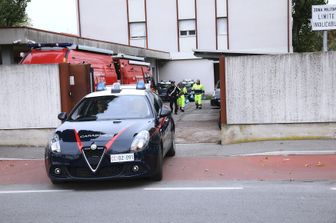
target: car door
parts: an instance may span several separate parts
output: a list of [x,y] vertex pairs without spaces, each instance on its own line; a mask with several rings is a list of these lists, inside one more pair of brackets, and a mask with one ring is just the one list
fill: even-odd
[[[159,125],[161,138],[163,146],[163,154],[166,154],[171,144],[171,140],[172,136],[171,131],[171,115],[164,117],[159,117]],[[157,113],[158,117],[163,108],[163,103],[159,96],[155,94],[152,94],[153,98],[152,97],[153,100],[154,108]]]

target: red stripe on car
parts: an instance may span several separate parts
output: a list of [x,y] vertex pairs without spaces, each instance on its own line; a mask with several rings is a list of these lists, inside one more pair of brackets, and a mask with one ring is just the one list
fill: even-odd
[[106,151],[109,151],[111,147],[114,142],[123,132],[129,128],[130,127],[126,127],[123,129],[110,140],[107,142],[106,147]]
[[81,151],[83,146],[79,136],[75,128],[74,131],[77,144],[79,151]]

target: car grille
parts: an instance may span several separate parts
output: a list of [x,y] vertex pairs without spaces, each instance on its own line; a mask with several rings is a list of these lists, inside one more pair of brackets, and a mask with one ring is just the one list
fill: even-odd
[[118,165],[114,166],[108,167],[104,167],[98,170],[98,171],[94,173],[88,168],[82,168],[68,167],[68,170],[71,176],[81,178],[87,178],[106,177],[111,177],[119,175],[122,171],[122,166]]
[[84,147],[82,151],[88,164],[91,168],[91,169],[95,170],[97,169],[100,162],[104,155],[105,151],[105,147],[97,147],[97,149],[93,150],[89,147]]

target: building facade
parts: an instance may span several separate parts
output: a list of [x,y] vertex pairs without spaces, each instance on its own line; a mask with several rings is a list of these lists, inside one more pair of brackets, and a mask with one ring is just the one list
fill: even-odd
[[200,79],[205,86],[207,92],[211,92],[218,77],[218,62],[196,58],[192,51],[196,49],[215,51],[228,51],[253,52],[269,54],[292,52],[291,33],[291,0],[193,0],[101,0],[97,1],[85,0],[77,0],[78,10],[78,32],[81,37],[95,39],[133,46],[170,52],[171,60],[151,63],[157,80],[166,79],[171,79],[178,81],[185,79]]

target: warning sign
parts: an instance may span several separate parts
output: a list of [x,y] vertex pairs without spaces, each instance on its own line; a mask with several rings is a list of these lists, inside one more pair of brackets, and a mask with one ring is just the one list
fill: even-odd
[[313,5],[312,8],[312,18],[311,22],[313,31],[322,30],[331,30],[336,29],[336,5]]

